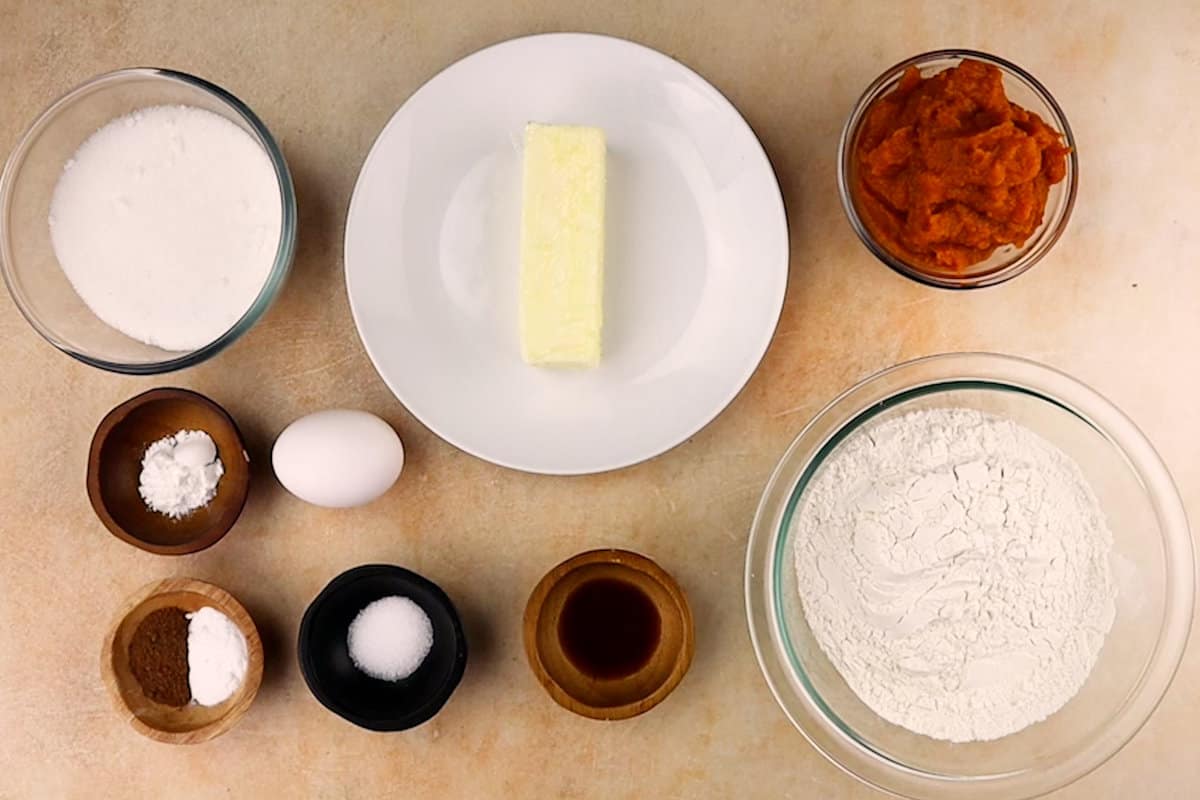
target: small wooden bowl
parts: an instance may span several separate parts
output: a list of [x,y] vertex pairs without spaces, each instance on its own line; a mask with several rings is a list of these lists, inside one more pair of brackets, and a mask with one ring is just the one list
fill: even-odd
[[[177,388],[158,388],[136,396],[113,409],[101,421],[93,437],[88,459],[87,488],[92,507],[106,528],[118,538],[141,549],[158,554],[177,555],[197,552],[214,544],[232,528],[244,506],[249,489],[249,461],[240,432],[231,416],[213,401],[197,393]],[[147,447],[157,440],[185,429],[206,431],[213,440],[225,471],[209,504],[178,520],[148,509],[138,491],[142,459]]]
[[[532,592],[524,613],[524,646],[530,665],[538,680],[554,700],[566,709],[589,718],[603,720],[626,719],[644,713],[658,704],[675,689],[690,666],[694,652],[694,627],[692,615],[684,593],[675,580],[652,560],[636,553],[617,549],[600,549],[579,554],[560,564],[545,575]],[[573,664],[563,651],[558,632],[558,625],[565,601],[575,588],[589,580],[611,578],[630,583],[639,588],[650,598],[660,615],[661,631],[659,644],[645,666],[628,676],[615,679],[599,679],[584,673]]]
[[[149,584],[133,595],[121,609],[103,646],[101,660],[102,676],[117,709],[139,733],[157,741],[174,744],[192,744],[209,740],[229,730],[245,712],[255,697],[261,682],[263,663],[262,645],[256,627],[243,606],[223,589],[202,581],[186,578],[175,578]],[[180,708],[162,705],[146,698],[130,667],[129,646],[137,627],[151,612],[168,607],[177,607],[186,612],[192,612],[206,606],[212,607],[231,618],[246,639],[248,658],[247,674],[241,686],[229,699],[219,705],[208,707],[193,704]]]

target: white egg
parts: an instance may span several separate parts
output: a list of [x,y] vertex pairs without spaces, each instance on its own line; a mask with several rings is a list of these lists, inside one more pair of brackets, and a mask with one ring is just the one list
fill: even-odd
[[273,468],[280,484],[298,498],[319,506],[341,508],[363,505],[379,497],[393,485],[401,473],[404,461],[404,450],[398,435],[385,421],[368,412],[344,409],[331,409],[313,413],[296,420],[283,430],[275,442],[272,455]]

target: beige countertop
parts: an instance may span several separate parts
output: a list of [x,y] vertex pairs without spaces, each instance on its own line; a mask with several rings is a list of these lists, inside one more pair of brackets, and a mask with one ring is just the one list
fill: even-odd
[[[985,349],[1027,356],[1069,371],[1120,405],[1155,442],[1175,476],[1193,520],[1200,520],[1200,269],[1200,101],[1200,6],[1188,2],[1114,3],[637,2],[608,4],[561,0],[271,4],[0,1],[0,153],[7,153],[31,119],[59,93],[96,73],[130,65],[165,65],[208,77],[248,101],[281,141],[297,184],[301,223],[294,273],[269,315],[230,350],[196,369],[151,380],[104,374],[62,356],[37,336],[6,297],[0,300],[0,730],[0,798],[54,797],[829,798],[879,798],[819,756],[778,710],[753,658],[742,605],[742,567],[747,530],[762,486],[785,446],[816,410],[849,384],[897,361],[948,350]],[[343,283],[341,252],[345,209],[362,160],[381,127],[406,97],[439,69],[485,45],[522,34],[556,30],[598,31],[630,38],[668,53],[704,75],[739,107],[760,136],[779,174],[791,217],[791,280],[779,333],[749,386],[714,423],[672,453],[616,473],[577,480],[508,472],[457,452],[414,421],[377,378],[352,325]],[[834,156],[840,127],[863,86],[894,61],[939,46],[973,46],[1014,59],[1044,81],[1063,105],[1078,137],[1082,176],[1078,204],[1064,238],[1039,266],[1005,287],[962,295],[935,291],[896,277],[864,251],[844,219],[835,188]],[[693,668],[673,696],[645,717],[608,726],[566,714],[536,685],[520,647],[520,614],[529,591],[545,570],[576,551],[602,545],[628,546],[652,556],[679,577],[695,608],[698,644]],[[360,731],[323,709],[307,692],[296,664],[294,638],[306,603],[339,571],[371,560],[404,564],[442,583],[462,609],[474,649],[459,692],[433,722],[402,735]],[[90,510],[83,483],[87,445],[96,423],[113,405],[156,384],[192,387],[223,403],[243,426],[257,470],[247,509],[231,535],[205,553],[174,559],[143,554],[109,536]],[[261,627],[268,661],[259,698],[235,730],[203,746],[176,749],[141,738],[112,711],[97,669],[102,634],[124,597],[149,581],[179,574],[214,581],[241,598]],[[396,489],[366,508],[338,512],[308,506],[284,493],[266,468],[272,438],[299,414],[330,406],[364,407],[393,423],[407,444],[410,462]],[[1056,798],[1195,797],[1200,787],[1193,737],[1200,723],[1200,648],[1191,647],[1167,699],[1135,740],[1106,765]]]

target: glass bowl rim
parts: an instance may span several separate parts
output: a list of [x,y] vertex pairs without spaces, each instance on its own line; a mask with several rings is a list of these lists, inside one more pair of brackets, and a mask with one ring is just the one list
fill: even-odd
[[[0,271],[15,305],[29,324],[48,342],[64,353],[88,365],[111,372],[130,375],[152,375],[166,373],[196,365],[221,352],[252,327],[271,305],[289,273],[295,251],[298,216],[294,185],[281,148],[260,118],[236,96],[216,84],[185,72],[159,67],[129,67],[100,74],[74,86],[49,104],[21,134],[0,175]],[[52,124],[62,110],[98,86],[122,82],[132,78],[162,79],[182,83],[208,94],[231,110],[253,131],[253,136],[271,161],[281,199],[281,233],[271,268],[252,304],[230,328],[211,342],[197,349],[163,360],[137,363],[114,361],[81,352],[64,342],[32,312],[18,284],[10,248],[9,215],[15,178],[35,140]]]
[[[1047,88],[1030,73],[1007,59],[983,51],[961,48],[949,48],[925,52],[903,60],[886,69],[868,85],[856,102],[842,129],[838,145],[837,184],[842,207],[853,230],[868,251],[892,270],[905,277],[931,287],[952,290],[967,290],[999,285],[1024,273],[1041,260],[1061,238],[1072,214],[1077,196],[1079,171],[1078,146],[1065,112]],[[1042,224],[1031,239],[1032,246],[1014,259],[981,273],[961,276],[931,274],[912,266],[893,255],[876,242],[858,212],[849,188],[851,147],[869,107],[883,95],[907,68],[950,59],[973,59],[996,66],[1022,83],[1044,103],[1053,116],[1052,124],[1062,135],[1070,151],[1067,158],[1066,196],[1059,219],[1050,226],[1044,216]]]
[[[771,692],[789,720],[821,755],[858,780],[893,795],[912,798],[947,797],[954,790],[970,791],[974,797],[1033,797],[1071,783],[1107,762],[1144,726],[1165,696],[1180,665],[1190,632],[1194,599],[1195,565],[1186,513],[1168,469],[1145,436],[1127,416],[1095,390],[1063,372],[1024,358],[987,353],[972,352],[931,355],[886,368],[854,384],[815,414],[792,441],[768,480],[756,511],[747,546],[744,587],[748,626],[756,658]],[[904,399],[954,388],[979,388],[1015,391],[1050,403],[1080,418],[1114,447],[1145,490],[1155,512],[1164,552],[1166,603],[1154,647],[1139,680],[1115,716],[1110,731],[1100,731],[1068,758],[1053,767],[977,776],[961,776],[922,770],[897,761],[861,741],[827,706],[792,659],[778,604],[780,595],[777,567],[788,521],[807,478],[836,444],[862,423]],[[833,414],[843,420],[822,434],[817,428]],[[930,372],[914,381],[913,373]]]

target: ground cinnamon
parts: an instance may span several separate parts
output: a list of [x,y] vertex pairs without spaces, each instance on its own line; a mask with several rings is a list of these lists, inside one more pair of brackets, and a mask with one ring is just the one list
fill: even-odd
[[188,680],[187,642],[188,632],[188,621],[182,609],[172,607],[159,609],[146,616],[138,626],[129,644],[129,658],[131,670],[147,698],[161,704],[179,707],[187,705],[191,698]]

